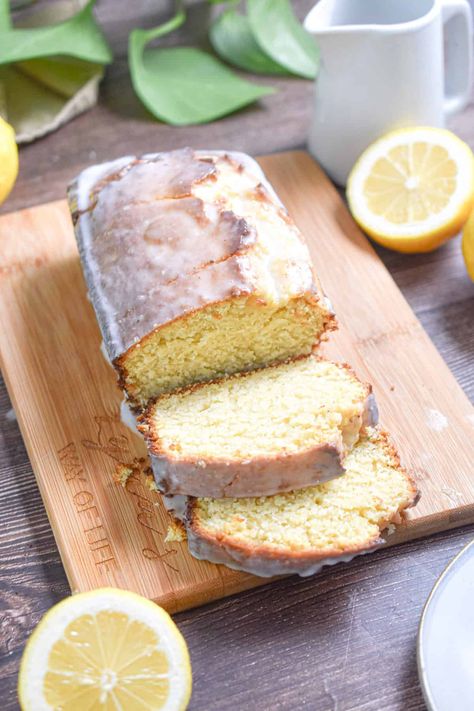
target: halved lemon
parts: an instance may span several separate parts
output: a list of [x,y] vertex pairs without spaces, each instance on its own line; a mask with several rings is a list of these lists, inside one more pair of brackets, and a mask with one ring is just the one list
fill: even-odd
[[430,252],[458,233],[466,221],[474,204],[474,156],[469,146],[448,130],[426,127],[418,127],[393,131],[372,144],[361,156],[354,166],[348,179],[347,194],[350,209],[358,224],[377,242],[389,248],[403,252]]
[[464,228],[462,239],[462,251],[467,271],[472,281],[474,281],[474,210],[470,216]]
[[50,610],[40,622],[28,642],[21,661],[18,687],[20,703],[23,711],[120,711],[183,711],[187,706],[191,692],[191,671],[188,651],[183,638],[169,615],[154,603],[134,593],[111,588],[104,588],[66,598]]

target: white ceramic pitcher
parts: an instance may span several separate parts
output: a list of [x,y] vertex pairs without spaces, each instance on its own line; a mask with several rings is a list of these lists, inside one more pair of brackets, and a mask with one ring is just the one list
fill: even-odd
[[469,100],[472,78],[472,17],[468,0],[321,0],[306,17],[305,27],[316,39],[320,47],[321,63],[316,83],[314,109],[309,137],[309,150],[338,184],[344,184],[356,159],[371,142],[391,129],[413,125],[443,126],[445,117],[463,108]]

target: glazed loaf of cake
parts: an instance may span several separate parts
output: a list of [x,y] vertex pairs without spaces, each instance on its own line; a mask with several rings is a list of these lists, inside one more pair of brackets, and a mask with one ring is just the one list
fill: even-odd
[[334,316],[313,275],[309,252],[299,231],[265,179],[257,163],[244,154],[182,150],[121,159],[85,170],[70,187],[68,197],[88,290],[99,321],[106,351],[132,408],[139,411],[151,398],[190,384],[233,373],[250,370],[311,352],[326,331],[334,326]]

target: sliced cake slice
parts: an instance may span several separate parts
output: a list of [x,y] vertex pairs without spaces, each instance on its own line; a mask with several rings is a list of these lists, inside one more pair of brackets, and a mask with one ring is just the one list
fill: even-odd
[[312,485],[338,476],[344,472],[344,456],[358,439],[361,431],[366,426],[376,424],[377,411],[370,385],[360,382],[348,365],[336,364],[311,355],[259,370],[193,386],[158,398],[140,418],[139,428],[147,440],[157,486],[162,493],[217,497],[236,497],[268,495]]
[[313,487],[270,497],[231,499],[214,499],[208,498],[188,499],[184,508],[184,520],[190,552],[196,557],[265,577],[287,574],[309,575],[318,571],[322,566],[348,560],[360,553],[367,552],[384,543],[382,532],[391,524],[400,523],[402,512],[417,502],[417,490],[413,481],[401,465],[397,454],[386,433],[369,428],[345,459],[346,473],[338,479]]
[[332,309],[314,275],[309,252],[303,236],[279,200],[257,163],[245,154],[214,151],[194,151],[189,148],[137,157],[130,156],[84,170],[69,188],[68,196],[86,282],[102,333],[106,352],[133,409],[141,410],[151,398],[180,387],[310,353],[335,323]]

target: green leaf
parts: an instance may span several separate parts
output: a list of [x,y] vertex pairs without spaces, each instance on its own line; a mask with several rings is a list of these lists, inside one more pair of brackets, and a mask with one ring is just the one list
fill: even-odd
[[251,29],[256,41],[263,51],[275,61],[285,67],[291,72],[309,79],[314,78],[317,74],[319,63],[319,51],[312,37],[302,26],[294,14],[289,0],[247,0],[248,15]]
[[240,78],[213,56],[199,49],[185,47],[153,49],[146,50],[146,45],[152,40],[174,30],[184,22],[185,15],[179,4],[179,11],[170,21],[152,30],[134,30],[129,36],[129,62],[133,86],[140,99],[154,116],[168,123],[179,126],[209,122],[235,111],[274,91],[271,87],[258,86]]
[[[98,64],[106,64],[111,62],[112,55],[106,41],[93,16],[93,7],[95,0],[90,0],[79,12],[70,18],[58,24],[24,28],[14,28],[8,23],[2,22],[0,30],[0,64],[3,65],[24,60],[63,55],[92,62]],[[0,17],[5,19],[8,9],[8,0],[0,0]]]
[[214,50],[229,63],[247,71],[265,74],[288,75],[288,70],[276,62],[263,52],[253,36],[248,18],[240,14],[233,8],[222,13],[211,25],[209,36]]
[[130,40],[130,55],[132,80],[136,93],[153,115],[164,121],[177,126],[209,122],[235,111],[274,91],[272,88],[259,86],[241,79],[210,54],[196,48],[172,48],[148,50],[143,57],[143,47],[135,29]]

